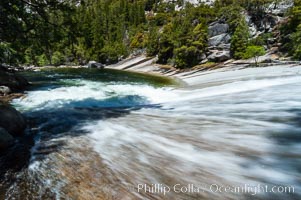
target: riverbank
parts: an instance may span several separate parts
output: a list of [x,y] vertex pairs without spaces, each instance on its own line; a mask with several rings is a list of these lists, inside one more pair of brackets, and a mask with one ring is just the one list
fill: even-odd
[[[126,70],[54,68],[33,72],[22,72],[33,84],[24,99],[17,99],[12,102],[14,106],[24,113],[29,120],[27,135],[34,136],[33,144],[26,150],[20,150],[16,152],[30,152],[22,159],[15,159],[11,157],[0,163],[10,163],[15,160],[27,162],[22,171],[14,170],[3,187],[3,198],[8,196],[23,199],[54,199],[58,197],[65,199],[180,199],[249,199],[250,193],[217,193],[211,190],[209,186],[215,184],[234,186],[252,185],[292,185],[297,193],[291,194],[275,194],[273,199],[296,198],[300,197],[300,184],[296,178],[300,175],[298,157],[300,125],[299,120],[301,67],[272,66],[256,68],[221,68],[212,70],[180,72],[170,76],[172,78],[179,76],[188,84],[183,87],[175,87],[157,82],[142,73],[155,73],[151,72],[130,73]],[[137,191],[137,185],[144,184],[150,185],[160,183],[172,188],[177,184],[184,186],[192,184],[197,188],[205,188],[204,192],[186,193],[171,191],[166,194]],[[258,194],[252,199],[264,199],[264,194]],[[12,169],[8,168],[2,169],[4,173]]]
[[22,97],[23,95],[22,91],[26,88],[29,84],[27,80],[21,76],[17,75],[14,71],[1,66],[0,67],[0,150],[4,150],[13,144],[15,137],[22,135],[26,127],[26,121],[22,114],[8,104],[14,99]]
[[[290,67],[297,66],[301,65],[301,61],[293,61],[286,57],[280,58],[277,54],[270,53],[258,57],[258,66],[255,66],[254,59],[241,60],[237,60],[231,59],[224,62],[214,63],[216,62],[209,62],[201,64],[191,68],[183,69],[178,69],[170,65],[164,65],[156,63],[157,57],[147,57],[145,54],[129,57],[115,64],[105,66],[104,68],[139,73],[164,76],[175,78],[179,80],[184,81],[193,77],[195,78],[209,73],[237,70],[248,68],[258,68],[274,66],[285,66]],[[28,67],[24,67],[24,71],[38,71],[49,68],[89,68],[89,64],[83,66],[77,65],[73,65],[69,66],[63,65],[55,67],[53,66],[34,67],[32,66]]]
[[27,80],[23,77],[19,75],[16,74],[16,70],[5,68],[7,67],[0,66],[0,103],[4,104],[8,104],[12,99],[17,98],[23,96],[23,92],[29,84]]
[[261,70],[257,70],[266,67],[292,67],[301,65],[301,61],[291,61],[283,59],[282,61],[278,59],[276,60],[272,59],[273,55],[260,56],[258,60],[260,63],[258,67],[254,67],[254,62],[252,59],[244,60],[229,60],[225,62],[217,63],[210,63],[210,62],[187,69],[178,69],[173,67],[169,65],[165,65],[155,64],[156,58],[149,58],[144,55],[128,58],[116,64],[107,66],[105,68],[121,70],[141,73],[154,74],[171,77],[179,79],[184,82],[188,85],[194,85],[202,83],[200,76],[222,72],[226,72],[239,70],[249,68],[252,73],[258,71],[261,73]]

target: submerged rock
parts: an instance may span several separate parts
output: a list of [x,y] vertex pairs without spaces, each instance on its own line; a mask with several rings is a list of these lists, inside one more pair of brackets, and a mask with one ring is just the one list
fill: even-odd
[[18,136],[22,135],[26,127],[26,121],[22,114],[15,109],[11,107],[4,105],[0,105],[0,127],[4,128],[8,133],[14,136]]
[[0,127],[0,150],[6,149],[8,147],[13,143],[14,139],[4,128]]

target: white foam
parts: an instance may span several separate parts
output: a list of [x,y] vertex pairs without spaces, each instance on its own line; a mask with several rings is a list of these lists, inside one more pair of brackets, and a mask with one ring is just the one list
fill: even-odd
[[[213,184],[212,179],[235,184],[247,184],[254,185],[258,183],[293,185],[299,187],[298,178],[300,174],[296,168],[296,157],[300,155],[300,145],[287,143],[281,144],[282,138],[278,138],[278,133],[285,138],[285,134],[300,131],[294,122],[299,117],[297,111],[301,105],[301,80],[299,72],[300,68],[273,68],[260,69],[247,69],[238,71],[205,75],[198,77],[200,85],[190,88],[181,89],[157,88],[147,85],[121,84],[112,84],[83,80],[73,80],[77,86],[66,86],[58,88],[30,92],[25,99],[14,100],[14,104],[26,109],[33,109],[56,108],[62,106],[66,106],[66,102],[80,101],[85,99],[108,100],[113,97],[137,96],[141,97],[144,104],[161,104],[164,109],[145,108],[133,111],[120,117],[89,121],[76,127],[89,135],[85,138],[90,140],[95,150],[106,164],[122,182],[127,183],[128,177],[133,182],[145,181],[150,184],[173,178],[180,182],[200,184],[200,181]],[[32,162],[30,166],[33,170],[39,167],[39,162]],[[123,105],[129,105],[132,101],[125,101]]]
[[264,89],[270,87],[291,84],[301,84],[301,79],[299,76],[297,77],[280,78],[272,79],[255,80],[237,81],[233,82],[216,86],[209,87],[202,89],[197,89],[190,91],[181,91],[182,94],[180,98],[174,100],[179,101],[185,101],[191,99],[204,98],[214,96],[219,96],[250,91]]
[[[105,100],[113,97],[134,96],[136,95],[142,98],[145,98],[145,104],[154,104],[158,103],[163,102],[176,97],[176,95],[170,89],[166,88],[156,88],[149,85],[118,84],[105,84],[101,82],[97,82],[85,80],[76,79],[71,82],[76,83],[76,86],[65,86],[47,90],[42,90],[32,91],[27,94],[25,98],[17,99],[12,102],[16,106],[26,110],[30,109],[34,109],[38,110],[48,108],[59,108],[65,106],[69,103],[76,101],[82,101],[87,99],[100,100]],[[65,81],[70,84],[70,80]]]
[[[293,163],[289,172],[279,163],[283,152],[291,154],[286,146],[278,144],[276,139],[272,141],[270,134],[274,131],[284,132],[296,131],[296,127],[289,123],[285,123],[285,119],[289,121],[297,115],[289,110],[298,109],[301,105],[301,77],[295,74],[296,69],[285,69],[285,76],[278,72],[272,72],[270,77],[252,74],[246,75],[244,71],[232,76],[230,82],[221,80],[213,86],[204,82],[199,88],[171,90],[168,97],[160,93],[152,100],[159,102],[170,109],[160,110],[142,109],[122,118],[91,122],[81,128],[89,133],[95,149],[108,165],[118,173],[134,174],[136,180],[151,180],[157,182],[161,181],[156,176],[156,170],[160,169],[165,176],[175,176],[181,181],[185,180],[191,183],[196,183],[200,180],[207,181],[201,174],[213,174],[221,179],[237,184],[247,184],[254,185],[260,183],[292,185],[299,186],[296,178],[298,173]],[[144,92],[146,96],[152,96],[156,93]],[[245,74],[244,79],[241,78],[241,74]]]

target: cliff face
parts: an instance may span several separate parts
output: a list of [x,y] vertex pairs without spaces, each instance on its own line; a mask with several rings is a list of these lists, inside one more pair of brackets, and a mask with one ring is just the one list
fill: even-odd
[[[268,8],[268,10],[272,11],[275,14],[280,14],[284,12],[293,5],[293,0],[279,0],[281,1],[274,0],[276,1],[272,2]],[[182,0],[183,3],[190,3],[196,5],[203,3],[207,5],[212,5],[214,4],[216,0]],[[175,0],[163,0],[163,2],[178,2]]]
[[[185,4],[186,3],[190,3],[196,5],[200,4],[198,3],[203,3],[207,5],[211,5],[216,1],[214,0],[183,0],[181,1]],[[175,0],[164,0],[164,2],[178,2]]]
[[[249,31],[250,39],[256,40],[258,38],[263,38],[269,36],[269,37],[264,39],[264,47],[268,55],[273,55],[273,58],[278,58],[278,50],[280,45],[279,40],[280,33],[279,32],[280,24],[287,20],[286,14],[289,9],[294,5],[293,0],[284,0],[280,1],[276,1],[264,6],[264,10],[262,10],[262,13],[258,13],[244,10],[242,13],[248,26]],[[224,18],[220,18],[213,22],[208,25],[208,50],[202,56],[201,64],[205,63],[209,61],[218,62],[222,62],[228,60],[232,58],[230,51],[231,43],[231,39],[233,34],[233,30],[231,31],[228,24]],[[196,6],[201,3],[208,5],[213,5],[216,0],[184,0],[185,3],[189,2]],[[179,10],[184,7],[178,7]],[[271,57],[266,57],[269,59]]]

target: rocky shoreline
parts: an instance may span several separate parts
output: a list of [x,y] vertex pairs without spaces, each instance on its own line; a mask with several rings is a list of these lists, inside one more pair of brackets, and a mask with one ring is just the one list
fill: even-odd
[[[299,66],[301,65],[301,61],[294,61],[287,57],[282,57],[276,56],[272,51],[266,54],[258,57],[258,66],[255,66],[254,59],[240,60],[231,59],[223,62],[207,62],[203,64],[198,65],[194,67],[185,69],[178,69],[170,65],[164,65],[156,63],[157,59],[156,57],[149,57],[144,54],[134,55],[122,60],[115,64],[103,66],[98,70],[106,69],[110,69],[128,71],[132,72],[148,74],[165,76],[180,79],[185,82],[185,78],[192,76],[197,76],[203,73],[214,73],[216,70],[221,71],[237,70],[247,68],[261,67],[280,66],[289,66],[287,67]],[[93,68],[88,64],[86,65],[75,65],[69,66],[65,65],[57,66],[45,66],[41,67],[27,66],[22,67],[22,70],[29,71],[38,71],[49,68]],[[14,95],[19,95],[15,93]]]
[[280,59],[273,59],[273,54],[268,54],[259,57],[258,62],[259,60],[259,65],[257,66],[254,65],[254,59],[242,60],[235,60],[233,59],[222,62],[214,63],[216,62],[209,62],[196,66],[192,68],[184,69],[178,69],[173,67],[169,65],[165,65],[155,64],[157,58],[150,58],[144,55],[137,56],[128,58],[116,64],[107,66],[104,68],[112,69],[129,71],[141,73],[159,74],[164,76],[177,77],[179,78],[187,76],[189,74],[193,74],[201,72],[207,72],[217,70],[235,70],[244,68],[257,67],[282,66],[296,66],[301,65],[301,61],[292,61],[288,59],[284,58]]
[[6,68],[7,67],[0,66],[0,151],[4,150],[10,146],[14,143],[15,138],[22,135],[26,127],[26,120],[23,115],[14,108],[9,105],[9,103],[12,99],[21,97],[24,94],[22,93],[29,84],[27,80],[23,77],[16,74],[14,70]]

